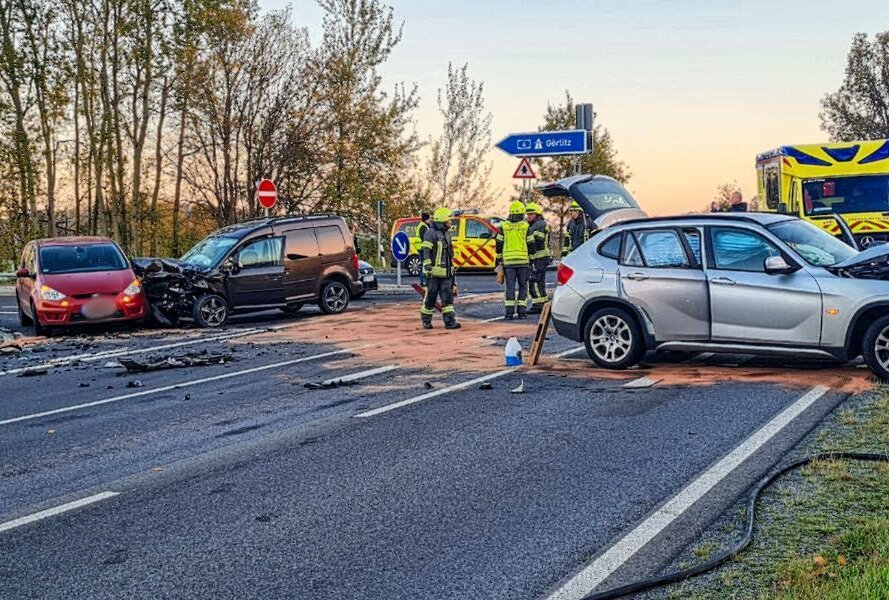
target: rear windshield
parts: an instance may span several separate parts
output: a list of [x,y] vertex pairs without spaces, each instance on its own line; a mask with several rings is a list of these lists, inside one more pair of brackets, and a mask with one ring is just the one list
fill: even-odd
[[635,200],[620,184],[615,181],[604,179],[592,179],[592,180],[577,184],[577,189],[588,199],[596,210],[601,212],[605,212],[613,210],[631,208],[639,208],[638,204]]
[[48,246],[39,248],[39,263],[41,274],[59,274],[124,270],[129,266],[126,259],[116,245],[109,243],[101,243],[97,244]]

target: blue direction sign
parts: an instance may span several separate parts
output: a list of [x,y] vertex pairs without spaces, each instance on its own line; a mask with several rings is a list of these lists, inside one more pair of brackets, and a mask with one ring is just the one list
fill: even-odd
[[404,232],[399,232],[392,238],[391,247],[392,255],[395,260],[399,262],[404,261],[408,256],[410,249],[410,241],[408,235]]
[[509,135],[496,144],[498,148],[509,154],[522,157],[531,156],[547,156],[584,154],[588,152],[588,131],[581,129],[576,130],[550,131],[527,133],[514,133]]

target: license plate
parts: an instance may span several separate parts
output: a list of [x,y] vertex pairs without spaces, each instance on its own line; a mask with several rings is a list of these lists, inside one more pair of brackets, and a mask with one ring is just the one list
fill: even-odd
[[374,280],[374,275],[365,275],[363,276],[362,277],[362,281],[366,283],[372,283]]

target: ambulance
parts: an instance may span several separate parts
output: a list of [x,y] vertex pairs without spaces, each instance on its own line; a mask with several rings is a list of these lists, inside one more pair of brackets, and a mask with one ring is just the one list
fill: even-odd
[[837,236],[842,234],[834,215],[842,215],[861,247],[867,247],[876,242],[889,241],[889,139],[804,145],[785,146],[760,154],[755,158],[761,211],[781,212],[796,215]]
[[[503,220],[499,217],[478,215],[477,211],[463,211],[457,210],[450,223],[450,231],[454,253],[453,264],[461,271],[478,271],[493,270],[496,262],[495,238],[498,224]],[[411,275],[419,275],[420,265],[419,252],[421,241],[416,230],[420,222],[420,217],[400,218],[394,222],[391,233],[392,238],[398,232],[405,232],[410,240],[410,252],[403,265]]]

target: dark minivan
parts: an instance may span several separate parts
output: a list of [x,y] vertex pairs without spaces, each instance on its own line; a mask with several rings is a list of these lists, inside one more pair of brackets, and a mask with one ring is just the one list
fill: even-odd
[[200,297],[195,304],[193,314],[195,324],[207,327],[223,325],[231,313],[250,312],[278,308],[289,313],[298,311],[305,303],[316,303],[325,314],[342,313],[347,307],[352,296],[362,292],[358,269],[358,258],[352,236],[343,218],[335,215],[319,214],[315,215],[268,218],[232,225],[218,230],[191,248],[179,261],[184,266],[199,270],[210,281],[220,282],[212,287],[212,292]]

